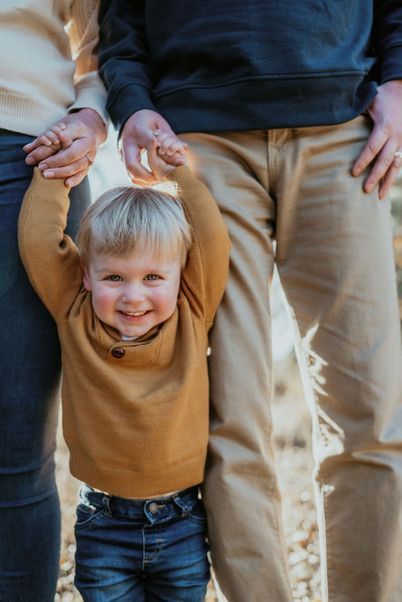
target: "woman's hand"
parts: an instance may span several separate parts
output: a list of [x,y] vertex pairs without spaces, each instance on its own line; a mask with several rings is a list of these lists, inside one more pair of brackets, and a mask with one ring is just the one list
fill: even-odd
[[62,178],[67,187],[72,187],[77,185],[83,180],[95,158],[98,147],[103,143],[106,137],[106,126],[96,111],[89,109],[83,109],[68,115],[39,136],[32,142],[24,146],[24,151],[28,153],[26,163],[30,165],[37,165],[45,178],[53,179]]
[[373,124],[373,128],[367,142],[353,166],[352,175],[357,176],[370,165],[370,172],[363,186],[366,193],[371,191],[379,184],[379,198],[384,199],[395,180],[402,165],[402,106],[401,102],[402,94],[402,80],[393,80],[385,83],[378,87],[378,93],[367,110]]

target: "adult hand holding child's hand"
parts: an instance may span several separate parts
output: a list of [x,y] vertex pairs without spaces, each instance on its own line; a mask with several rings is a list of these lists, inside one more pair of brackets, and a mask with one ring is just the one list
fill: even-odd
[[28,153],[25,161],[30,165],[37,165],[45,177],[51,179],[63,178],[67,187],[77,186],[83,180],[95,158],[98,147],[103,143],[106,137],[106,126],[97,112],[91,109],[83,109],[68,115],[39,136],[32,142],[24,146],[24,151]]
[[[123,159],[130,176],[134,182],[149,185],[153,184],[161,180],[176,167],[185,164],[184,153],[188,146],[178,138],[164,118],[155,111],[145,109],[136,112],[128,119],[123,129],[120,141],[120,148]],[[141,162],[142,151],[147,151],[149,168],[148,170]]]

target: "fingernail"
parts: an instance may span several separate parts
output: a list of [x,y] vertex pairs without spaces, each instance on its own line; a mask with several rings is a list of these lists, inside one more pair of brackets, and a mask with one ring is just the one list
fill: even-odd
[[29,165],[33,165],[35,162],[33,158],[29,157],[28,156],[25,160],[26,164]]
[[39,163],[38,168],[43,171],[44,170],[48,168],[48,165],[45,163]]
[[43,172],[43,176],[46,178],[50,178],[54,176],[54,171],[50,170],[47,170]]

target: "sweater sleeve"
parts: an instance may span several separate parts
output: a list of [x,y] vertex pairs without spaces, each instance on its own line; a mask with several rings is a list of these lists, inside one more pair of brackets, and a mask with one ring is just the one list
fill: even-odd
[[69,236],[64,233],[69,205],[68,189],[64,185],[63,180],[46,180],[36,167],[31,184],[25,195],[19,216],[18,237],[20,255],[31,284],[56,321],[64,316],[71,306],[82,284],[82,272],[77,248]]
[[184,166],[176,169],[170,174],[170,179],[176,182],[179,188],[178,192],[186,217],[192,228],[192,245],[189,251],[187,262],[182,274],[182,288],[194,311],[205,318],[207,325],[211,325],[225,289],[228,275],[230,243],[227,230],[217,205],[205,185],[192,175],[189,169]]
[[402,79],[402,4],[400,0],[374,0],[374,17],[373,40],[378,60],[378,80],[380,84],[391,80]]
[[74,79],[76,98],[69,110],[77,110],[85,108],[92,108],[99,114],[106,124],[108,120],[105,107],[106,101],[106,92],[97,70],[98,66],[98,59],[97,52],[99,39],[98,32],[98,0],[74,0],[71,7],[70,18],[66,28],[70,41],[72,56],[76,64]]
[[144,21],[145,17],[145,0],[102,0],[99,13],[100,33],[99,63],[100,73],[108,91],[107,109],[116,129],[120,130],[131,115],[138,110],[145,109],[156,110],[151,95],[151,68],[148,45],[146,39]]

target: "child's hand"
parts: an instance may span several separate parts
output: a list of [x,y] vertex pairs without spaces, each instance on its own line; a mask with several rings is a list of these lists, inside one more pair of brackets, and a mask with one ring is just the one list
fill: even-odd
[[98,146],[103,142],[106,136],[106,127],[99,115],[93,109],[83,109],[77,112],[70,114],[43,133],[31,143],[24,147],[25,152],[29,153],[25,161],[30,165],[37,164],[45,178],[54,179],[62,178],[67,187],[76,186],[83,180],[95,158]]
[[26,144],[22,149],[28,154],[26,158],[26,163],[30,165],[35,165],[51,156],[63,148],[67,148],[71,145],[73,140],[70,132],[66,129],[66,125],[64,121],[59,121],[50,128],[41,134],[34,140],[30,143]]
[[[155,181],[163,180],[167,175],[177,167],[184,164],[186,160],[184,152],[187,147],[175,135],[157,130],[153,132],[154,138],[147,148],[147,155],[148,163]],[[151,183],[147,180],[146,184]]]
[[[145,109],[136,112],[128,119],[123,129],[120,141],[121,154],[128,172],[134,183],[140,183],[144,185],[153,184],[161,180],[176,167],[185,164],[184,155],[187,145],[178,138],[164,118],[154,111]],[[141,157],[143,151],[147,151],[149,170],[142,164]]]
[[153,133],[156,139],[157,152],[158,156],[164,160],[167,163],[176,167],[182,164],[185,159],[184,151],[187,149],[187,145],[178,139],[176,135],[172,135],[168,133],[155,130]]

